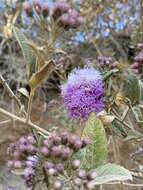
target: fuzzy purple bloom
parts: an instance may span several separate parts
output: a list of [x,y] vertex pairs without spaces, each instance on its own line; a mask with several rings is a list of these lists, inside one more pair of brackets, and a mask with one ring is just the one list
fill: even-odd
[[62,95],[64,99],[65,106],[66,106],[68,111],[71,118],[78,119],[82,119],[87,120],[90,114],[90,113],[94,112],[98,113],[104,109],[104,90],[102,78],[99,72],[92,68],[86,68],[82,69],[77,69],[72,72],[69,76],[67,83],[62,86]]

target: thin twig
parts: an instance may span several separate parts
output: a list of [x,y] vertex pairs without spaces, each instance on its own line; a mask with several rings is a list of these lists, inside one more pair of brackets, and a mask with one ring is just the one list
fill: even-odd
[[111,128],[110,129],[112,137],[112,143],[114,155],[114,159],[115,163],[119,163],[119,153],[118,148],[115,137],[114,138],[114,134]]
[[35,129],[40,132],[44,134],[49,135],[50,133],[46,130],[38,126],[30,121],[27,123],[27,121],[23,118],[21,118],[7,111],[2,108],[0,108],[0,113],[10,118],[15,120],[16,121],[17,121],[25,125],[32,127],[34,129]]
[[27,123],[30,122],[30,117],[31,113],[32,105],[34,95],[35,94],[31,93],[29,98],[28,107],[26,118]]
[[10,120],[5,120],[0,122],[0,126],[3,125],[13,122]]
[[124,187],[123,182],[120,182],[120,189],[123,190],[124,190]]
[[[137,184],[127,183],[123,182],[123,184],[122,182],[123,186],[127,186],[136,187],[143,187],[143,184]],[[122,183],[120,182],[115,182],[111,183],[107,183],[104,185],[120,185]]]

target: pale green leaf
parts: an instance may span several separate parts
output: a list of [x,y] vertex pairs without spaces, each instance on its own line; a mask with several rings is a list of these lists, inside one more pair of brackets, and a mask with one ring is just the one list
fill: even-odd
[[93,184],[98,185],[103,184],[115,181],[121,181],[128,180],[132,180],[132,176],[130,171],[121,166],[114,164],[108,163],[108,164],[101,166],[95,169],[95,170],[97,174],[97,178],[96,176],[95,183]]
[[101,165],[106,162],[107,156],[107,141],[105,131],[102,123],[100,119],[98,119],[94,113],[92,113],[87,122],[87,124],[83,132],[83,138],[86,137],[90,138],[92,142],[92,144],[87,147],[84,151],[86,151],[82,160],[83,167],[90,169],[91,168]]
[[30,78],[35,71],[36,58],[28,44],[28,40],[25,36],[17,27],[13,26],[13,32],[15,37],[19,44],[19,46],[20,46],[25,60],[27,64],[26,63],[27,71],[27,77]]

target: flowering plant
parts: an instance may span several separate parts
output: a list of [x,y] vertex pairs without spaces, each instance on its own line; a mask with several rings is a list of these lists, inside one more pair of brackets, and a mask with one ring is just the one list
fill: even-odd
[[[136,186],[132,181],[136,178],[141,179],[140,169],[132,173],[132,168],[128,169],[113,163],[119,163],[122,157],[119,153],[120,145],[118,138],[122,141],[138,142],[142,141],[143,137],[140,129],[143,123],[142,104],[142,90],[143,86],[141,73],[142,69],[142,58],[141,43],[139,49],[139,54],[133,59],[137,62],[130,67],[123,67],[122,61],[108,56],[104,56],[94,44],[95,48],[100,56],[92,59],[91,64],[77,64],[70,48],[66,52],[66,48],[71,45],[70,40],[82,25],[84,13],[80,7],[80,3],[75,6],[71,3],[63,1],[55,1],[52,8],[47,2],[42,3],[37,0],[30,1],[18,2],[13,16],[8,16],[4,28],[4,41],[1,42],[1,48],[6,41],[7,46],[14,41],[21,50],[19,56],[24,56],[25,68],[27,79],[24,86],[22,82],[13,89],[4,78],[1,73],[0,78],[0,83],[12,100],[12,111],[8,108],[0,107],[0,114],[5,117],[9,118],[8,122],[12,123],[12,127],[27,126],[23,136],[8,145],[7,152],[8,159],[6,163],[7,170],[13,173],[20,175],[25,184],[25,188],[33,190],[40,186],[41,189],[54,190],[58,189],[67,190],[89,189],[103,188],[109,185],[120,185],[122,189],[126,186]],[[52,128],[49,121],[41,125],[39,119],[41,112],[37,114],[33,110],[34,103],[36,102],[37,94],[43,97],[44,101],[44,106],[34,105],[38,109],[42,108],[42,114],[46,114],[45,119],[51,113],[54,106],[60,113],[52,115],[51,119],[64,115],[63,119],[66,125],[57,126],[55,120],[52,120]],[[55,100],[49,101],[48,96],[50,92],[51,82],[57,91],[56,92],[60,98],[56,101]],[[26,17],[29,21],[24,26],[23,30],[19,29],[20,24],[18,22],[19,15]],[[33,32],[35,27],[40,35],[34,37],[29,34],[29,27]],[[136,153],[130,156],[133,161],[136,157]],[[33,120],[33,115],[38,117],[37,122]],[[84,11],[87,3],[83,3],[83,9]],[[9,185],[8,189],[15,189]],[[140,77],[136,76],[138,70]],[[66,35],[62,40],[61,35]],[[3,120],[0,124],[7,122]],[[136,185],[141,186],[141,183]],[[62,46],[63,44],[68,46]],[[127,182],[123,181],[131,180]]]

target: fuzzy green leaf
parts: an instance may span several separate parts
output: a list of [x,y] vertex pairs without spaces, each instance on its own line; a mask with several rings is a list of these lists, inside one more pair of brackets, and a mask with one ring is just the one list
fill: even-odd
[[130,171],[121,166],[114,164],[108,163],[108,164],[101,166],[95,169],[95,170],[97,174],[97,176],[94,183],[95,185],[99,185],[115,181],[121,181],[128,180],[132,180],[132,176]]
[[36,58],[31,49],[28,45],[28,40],[25,36],[17,27],[13,26],[13,32],[15,37],[19,44],[19,46],[20,46],[25,60],[27,64],[26,63],[27,71],[27,75],[28,79],[30,78],[35,71]]
[[87,122],[87,126],[85,128],[83,132],[83,138],[86,137],[90,138],[92,142],[92,144],[87,147],[84,151],[84,155],[82,161],[83,168],[84,167],[88,169],[93,168],[97,166],[101,165],[106,162],[107,156],[107,141],[105,131],[102,123],[101,120],[98,119],[94,113],[92,113]]

